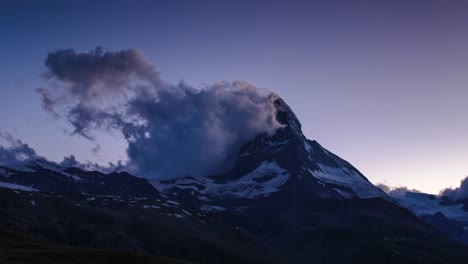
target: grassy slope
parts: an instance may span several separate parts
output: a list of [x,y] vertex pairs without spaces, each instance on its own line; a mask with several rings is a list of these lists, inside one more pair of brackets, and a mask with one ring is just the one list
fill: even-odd
[[90,249],[64,246],[59,244],[31,239],[25,236],[15,233],[0,229],[0,263],[11,264],[29,263],[42,264],[56,264],[60,263],[81,264],[95,264],[110,263],[117,264],[122,263],[143,264],[147,263],[158,264],[188,264],[189,262],[174,259],[165,257],[147,255],[129,252]]

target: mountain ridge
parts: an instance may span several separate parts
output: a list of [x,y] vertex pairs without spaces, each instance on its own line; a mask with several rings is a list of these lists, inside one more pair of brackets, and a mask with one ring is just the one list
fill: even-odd
[[16,168],[0,167],[0,227],[26,234],[37,239],[46,239],[72,246],[124,250],[160,255],[201,263],[396,263],[465,263],[468,258],[467,247],[451,240],[401,206],[396,204],[352,165],[324,148],[317,141],[309,140],[302,134],[300,122],[287,104],[279,98],[275,103],[277,110],[277,119],[284,125],[272,134],[261,134],[240,148],[234,168],[224,173],[199,177],[188,176],[176,179],[152,180],[137,177],[125,172],[104,173],[64,167],[43,160],[21,165],[23,170]]

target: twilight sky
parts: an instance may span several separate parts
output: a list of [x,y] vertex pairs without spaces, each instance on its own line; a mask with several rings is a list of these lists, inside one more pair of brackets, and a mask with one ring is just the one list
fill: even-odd
[[163,79],[176,83],[181,80],[193,86],[224,80],[244,80],[277,93],[291,106],[301,121],[306,137],[318,140],[322,145],[352,163],[374,183],[382,182],[392,185],[402,185],[434,193],[445,187],[456,186],[468,173],[468,6],[465,1],[373,1],[189,1],[1,1],[0,6],[0,53],[2,60],[0,67],[0,132],[7,132],[31,145],[40,154],[56,161],[74,153],[78,160],[91,160],[103,163],[125,158],[125,142],[120,135],[98,134],[99,149],[96,153],[96,144],[79,136],[66,134],[72,129],[67,123],[54,119],[42,109],[39,95],[33,90],[46,84],[40,75],[45,71],[44,61],[48,53],[58,49],[69,48],[85,52],[99,45],[110,52],[131,48],[140,50],[159,70]]

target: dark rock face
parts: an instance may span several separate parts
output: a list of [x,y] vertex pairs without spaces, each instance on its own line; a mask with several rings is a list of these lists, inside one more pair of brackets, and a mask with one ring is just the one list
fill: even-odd
[[466,247],[445,237],[410,212],[395,204],[379,189],[374,186],[353,166],[324,148],[317,142],[306,139],[301,131],[301,124],[285,102],[278,98],[276,102],[278,120],[285,126],[271,135],[260,135],[240,149],[235,166],[225,174],[150,182],[126,173],[111,173],[89,172],[74,168],[64,168],[45,161],[38,161],[22,171],[4,167],[0,171],[0,199],[0,226],[41,239],[48,239],[72,246],[126,250],[162,255],[203,263],[466,263],[468,252]]
[[447,218],[442,212],[438,212],[433,215],[421,215],[421,219],[433,226],[445,234],[454,239],[467,243],[468,241],[468,235],[465,230],[463,223]]

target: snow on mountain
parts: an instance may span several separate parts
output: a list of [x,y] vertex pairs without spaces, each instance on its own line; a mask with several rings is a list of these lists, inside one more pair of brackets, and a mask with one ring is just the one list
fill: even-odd
[[[356,195],[361,198],[368,198],[379,197],[383,196],[381,191],[374,188],[372,184],[362,178],[357,174],[353,171],[348,170],[345,168],[334,168],[326,166],[319,164],[321,170],[317,171],[309,171],[312,175],[320,180],[324,183],[327,183],[344,187],[351,188]],[[339,188],[334,189],[341,194],[346,198],[350,198],[356,196],[348,192],[344,191]]]
[[277,192],[282,185],[289,179],[289,175],[287,171],[282,168],[275,162],[263,162],[257,169],[237,180],[224,184],[219,184],[213,183],[207,186],[206,192],[218,196],[236,196],[246,198],[253,198],[261,196],[266,196],[274,192]]
[[468,245],[468,221],[467,200],[462,200],[454,202],[448,200],[446,196],[434,195],[410,191],[405,188],[401,188],[388,192],[388,194],[391,198],[396,203],[412,212],[424,221],[448,236],[448,237],[462,242]]
[[[292,198],[294,192],[303,192],[313,198],[326,198],[339,199],[356,197],[361,198],[385,197],[384,193],[367,180],[360,172],[349,163],[322,147],[318,142],[308,140],[301,131],[301,124],[289,106],[281,99],[277,99],[275,103],[277,121],[283,125],[273,134],[259,135],[254,139],[243,146],[239,151],[237,161],[232,170],[220,175],[214,175],[196,178],[192,177],[179,178],[172,180],[150,180],[151,184],[161,192],[170,192],[176,189],[193,191],[198,200],[223,199],[233,199],[237,198],[248,199],[267,197],[279,192],[290,193]],[[3,167],[0,171],[0,176],[5,182],[16,183],[9,179],[9,175],[21,174],[18,184],[30,185],[37,190],[51,190],[57,186],[63,185],[66,190],[84,190],[90,186],[97,190],[108,188],[104,183],[108,181],[116,185],[116,176],[108,178],[107,174],[93,173],[87,173],[81,175],[82,170],[64,167],[41,158],[35,158],[22,163],[20,167]]]
[[300,122],[287,104],[279,98],[275,103],[277,110],[277,119],[283,126],[272,135],[260,135],[256,138],[242,147],[239,152],[237,161],[233,169],[225,174],[206,177],[188,177],[170,180],[151,180],[152,184],[160,191],[167,192],[190,189],[197,193],[199,199],[222,198],[246,198],[250,199],[269,196],[279,192],[296,192],[301,188],[312,197],[339,199],[357,197],[362,198],[385,197],[384,193],[370,182],[353,166],[324,148],[318,142],[309,140],[302,134]]
[[[321,153],[326,155],[327,160],[323,159],[322,163],[319,159],[317,163],[318,167],[319,168],[313,171],[309,169],[309,172],[315,177],[322,181],[322,182],[346,188],[349,188],[353,191],[354,195],[339,188],[334,189],[341,193],[345,198],[349,198],[355,196],[362,198],[385,197],[385,195],[381,190],[377,188],[370,182],[356,169],[352,165],[330,152],[314,141],[312,144],[315,145],[315,152],[314,152],[314,148],[310,147],[309,155],[314,158],[314,153]],[[325,165],[324,161],[327,161]]]
[[[281,192],[290,193],[290,197],[294,197],[294,192],[302,192],[313,198],[323,198],[339,199],[356,197],[361,198],[386,197],[384,193],[367,180],[359,171],[346,161],[327,150],[317,142],[308,140],[301,131],[301,124],[289,106],[282,99],[276,99],[275,106],[277,111],[276,118],[283,125],[273,134],[262,134],[246,144],[239,150],[237,161],[231,171],[218,175],[213,175],[202,177],[188,177],[169,180],[150,180],[151,184],[161,192],[171,192],[176,189],[193,191],[198,200],[223,199],[251,199],[265,197]],[[118,174],[110,177],[105,174],[94,172],[85,173],[80,169],[68,168],[41,158],[35,158],[22,163],[20,167],[0,167],[0,176],[5,182],[16,183],[8,176],[19,174],[21,177],[16,176],[19,184],[30,185],[37,190],[46,191],[56,188],[55,186],[63,186],[63,190],[76,191],[86,190],[90,185],[96,190],[111,188],[103,183],[117,185],[125,192],[124,187],[117,183],[121,180],[125,182],[125,174]]]
[[84,181],[82,178],[77,175],[68,173],[66,171],[67,167],[60,166],[59,164],[52,162],[50,162],[44,159],[39,159],[35,161],[30,165],[28,167],[32,169],[37,168],[45,169],[58,173],[71,179],[78,182],[80,181]]
[[49,161],[43,158],[30,159],[30,160],[19,163],[11,164],[6,164],[0,167],[0,176],[8,176],[12,174],[19,173],[32,173],[43,170],[46,170],[55,174],[66,177],[74,181],[83,181],[83,179],[76,175],[65,172],[68,168],[60,165],[54,162]]
[[[17,162],[5,164],[0,162],[0,166],[5,167],[3,168],[8,168],[8,170],[12,170],[22,172],[34,172],[34,169],[30,168],[31,162],[29,161],[19,161]],[[5,174],[7,173],[7,169],[3,169],[0,171],[0,175]]]
[[397,203],[413,212],[415,214],[419,216],[428,215],[434,215],[439,212],[445,215],[447,218],[466,223],[468,224],[468,212],[463,209],[464,205],[463,203],[459,203],[449,204],[444,201],[444,197],[423,193],[414,192],[398,189],[388,193],[388,195],[394,199]]
[[31,192],[32,191],[38,191],[38,190],[28,186],[21,185],[4,182],[0,182],[0,188],[4,188],[16,190]]
[[288,172],[282,168],[275,162],[268,162],[264,161],[258,168],[238,179],[224,183],[217,183],[215,179],[205,177],[195,178],[188,177],[188,178],[177,179],[173,181],[153,181],[154,186],[159,190],[162,191],[176,186],[181,189],[193,189],[203,194],[218,197],[229,197],[250,198],[254,198],[262,196],[267,196],[273,192],[277,192],[280,188],[289,178]]

